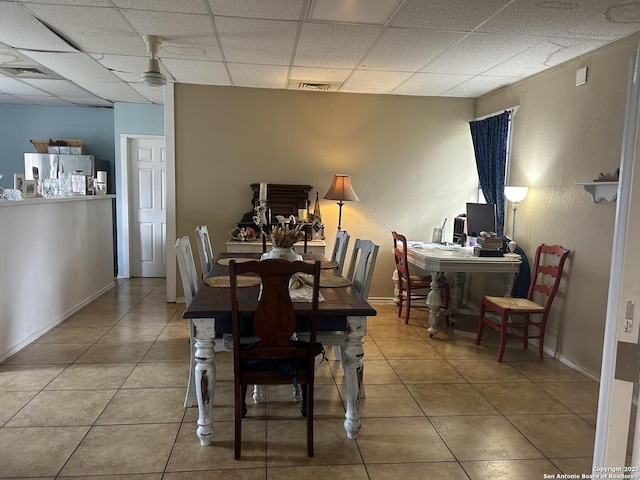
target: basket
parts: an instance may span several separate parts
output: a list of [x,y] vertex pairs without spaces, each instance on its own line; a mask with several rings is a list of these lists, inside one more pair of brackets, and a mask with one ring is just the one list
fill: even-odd
[[61,146],[76,147],[80,148],[80,153],[83,153],[83,140],[65,139],[49,139],[47,140],[30,140],[36,149],[38,153],[49,153],[49,146]]

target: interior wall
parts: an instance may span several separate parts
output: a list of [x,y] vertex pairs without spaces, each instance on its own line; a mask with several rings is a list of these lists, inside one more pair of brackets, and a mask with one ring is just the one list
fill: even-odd
[[194,228],[200,224],[208,224],[215,254],[224,250],[229,231],[251,207],[251,182],[313,184],[312,203],[318,191],[327,242],[327,254],[331,253],[337,228],[338,207],[334,201],[322,200],[335,173],[349,174],[360,201],[346,203],[343,208],[342,227],[354,238],[369,238],[381,247],[369,296],[390,298],[393,294],[392,272],[393,268],[391,230],[402,232],[410,239],[430,239],[432,228],[448,219],[444,238],[452,240],[452,218],[465,210],[465,204],[477,196],[477,176],[468,123],[476,113],[473,99],[415,97],[290,91],[175,84],[176,203],[177,236],[188,235],[193,239]]
[[[482,115],[514,105],[521,105],[514,119],[511,167],[509,184],[529,186],[529,194],[517,210],[516,239],[532,259],[537,244],[560,244],[572,251],[566,266],[565,279],[553,307],[545,343],[560,355],[599,376],[601,360],[616,204],[603,201],[596,204],[578,183],[592,181],[601,173],[613,173],[620,164],[629,60],[637,52],[638,36],[634,35],[609,47],[567,63],[562,66],[479,99],[477,114]],[[576,86],[576,70],[588,67],[587,84]],[[509,203],[506,209],[509,216],[511,212]],[[506,226],[512,225],[509,217]]]

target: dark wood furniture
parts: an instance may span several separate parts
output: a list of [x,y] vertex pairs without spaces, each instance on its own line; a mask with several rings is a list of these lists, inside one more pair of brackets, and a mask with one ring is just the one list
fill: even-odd
[[[545,328],[552,303],[558,291],[565,261],[570,251],[558,245],[548,245],[542,244],[537,247],[531,283],[526,300],[522,298],[484,296],[480,307],[478,331],[475,344],[481,343],[484,326],[487,326],[500,333],[500,344],[497,357],[498,362],[502,361],[509,329],[518,329],[522,331],[523,348],[528,348],[528,340],[537,338],[539,343],[539,358],[543,358]],[[487,312],[495,312],[501,317],[498,325],[486,316]],[[530,335],[529,330],[530,326],[537,327],[538,335]]]
[[[313,458],[314,379],[320,275],[320,260],[313,264],[300,261],[293,262],[277,259],[240,263],[230,262],[230,282],[234,368],[234,407],[235,431],[234,454],[236,460],[240,459],[241,451],[242,421],[246,414],[246,393],[248,385],[277,385],[300,384],[302,391],[302,415],[306,417],[307,437],[307,455]],[[304,273],[314,275],[309,316],[309,341],[293,341],[292,337],[296,331],[296,312],[289,294],[289,283],[294,273]],[[238,299],[237,275],[254,274],[260,277],[262,284],[261,296],[251,315],[257,340],[250,343],[243,343],[240,333],[240,321],[241,317]]]
[[[359,389],[358,380],[364,354],[363,338],[366,333],[366,317],[375,316],[376,312],[355,288],[350,286],[327,288],[321,286],[320,291],[323,298],[318,307],[318,337],[324,346],[340,345],[347,397],[344,427],[349,439],[356,439],[361,426],[358,402]],[[195,344],[195,379],[198,408],[198,421],[197,434],[202,445],[209,445],[213,434],[213,425],[211,413],[215,383],[215,356],[214,345],[222,340],[220,335],[231,332],[231,297],[229,288],[210,287],[206,285],[200,288],[183,314],[183,318],[191,319],[193,325],[191,341]],[[259,292],[259,286],[239,288],[238,297],[240,320],[240,332],[250,334],[254,331],[252,313],[255,309]],[[220,253],[208,277],[229,276],[229,267],[223,264],[230,258],[260,258],[260,254],[236,254]],[[308,332],[310,327],[308,316],[311,305],[307,303],[293,303],[296,314],[296,332]],[[317,260],[326,261],[325,257],[318,254],[308,253],[303,255],[304,260]],[[341,277],[336,269],[323,269],[320,276]]]
[[[272,222],[275,222],[276,215],[281,215],[287,217],[291,215],[297,217],[300,209],[308,210],[309,204],[309,193],[314,186],[308,185],[286,184],[267,184],[267,205],[271,212]],[[238,225],[240,227],[247,227],[256,228],[253,219],[254,213],[253,208],[258,204],[260,187],[260,183],[254,183],[250,185],[252,190],[251,205],[251,210],[245,213]]]

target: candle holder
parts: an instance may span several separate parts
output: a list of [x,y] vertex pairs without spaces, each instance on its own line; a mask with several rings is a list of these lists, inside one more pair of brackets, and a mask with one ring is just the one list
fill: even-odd
[[254,208],[254,213],[253,220],[256,225],[261,233],[261,235],[265,235],[269,232],[264,231],[267,225],[266,213],[267,211],[267,202],[264,200],[259,200],[259,202]]

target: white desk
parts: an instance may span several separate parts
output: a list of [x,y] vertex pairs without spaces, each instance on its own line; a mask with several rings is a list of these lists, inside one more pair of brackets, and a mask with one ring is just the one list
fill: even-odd
[[[262,240],[250,241],[239,241],[231,239],[226,242],[226,249],[227,253],[262,253]],[[326,244],[324,240],[311,240],[307,242],[307,253],[315,253],[325,255],[325,250]],[[304,242],[295,243],[294,247],[297,253],[303,253],[304,247]],[[270,250],[272,245],[271,241],[267,241],[267,250]]]
[[429,333],[431,337],[438,333],[438,317],[443,313],[440,308],[442,304],[439,292],[439,277],[445,272],[454,273],[454,282],[450,290],[451,294],[449,314],[455,314],[461,299],[462,272],[504,273],[509,275],[509,283],[506,291],[510,292],[513,285],[513,281],[520,268],[521,260],[519,256],[490,257],[479,257],[473,255],[473,247],[448,246],[420,241],[408,241],[408,262],[429,273],[432,279],[431,288],[427,298],[427,303],[430,309],[429,324],[430,324]]

